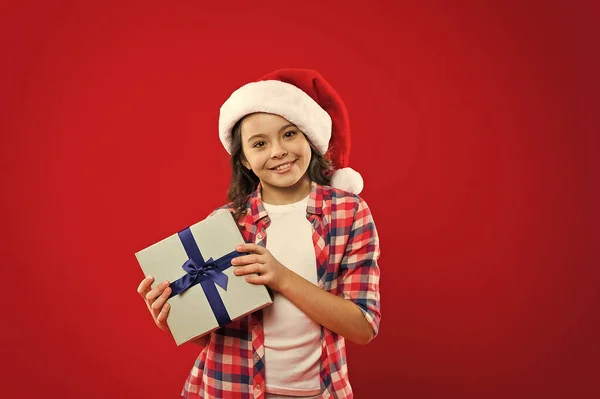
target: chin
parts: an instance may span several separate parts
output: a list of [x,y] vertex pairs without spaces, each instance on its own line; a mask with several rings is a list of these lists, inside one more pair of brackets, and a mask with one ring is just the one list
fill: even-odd
[[304,174],[300,176],[288,176],[265,180],[268,184],[274,187],[283,188],[289,188],[293,187],[302,183],[303,179],[306,175]]
[[295,180],[280,181],[282,180],[268,182],[271,186],[281,188],[289,188],[299,184],[301,179],[293,179]]

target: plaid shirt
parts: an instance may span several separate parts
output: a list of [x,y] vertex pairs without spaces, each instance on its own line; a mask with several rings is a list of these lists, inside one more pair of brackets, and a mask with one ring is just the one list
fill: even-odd
[[[379,272],[377,261],[379,254],[379,242],[375,226],[367,204],[358,196],[313,182],[307,208],[307,218],[313,226],[313,239],[316,257],[318,284],[320,288],[354,302],[361,310],[373,329],[375,336],[378,331],[380,319]],[[265,398],[264,334],[262,324],[262,311],[258,310],[211,333],[209,340],[197,358],[182,391],[182,396],[189,399],[204,398]],[[343,336],[321,327],[321,357],[320,382],[322,398],[352,399],[353,395],[348,378],[345,342]],[[269,225],[270,220],[263,206],[259,187],[249,198],[247,212],[238,221],[245,240],[266,247],[266,229]],[[229,204],[219,209],[234,210]]]

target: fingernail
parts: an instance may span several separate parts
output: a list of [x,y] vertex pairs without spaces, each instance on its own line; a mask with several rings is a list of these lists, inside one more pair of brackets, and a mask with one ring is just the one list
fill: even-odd
[[239,251],[242,249],[242,245],[240,245],[236,247],[236,250]]

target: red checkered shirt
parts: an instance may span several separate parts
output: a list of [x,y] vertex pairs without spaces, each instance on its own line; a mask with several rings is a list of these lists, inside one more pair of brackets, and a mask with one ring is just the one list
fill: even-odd
[[[376,336],[380,320],[379,271],[377,261],[379,254],[379,242],[377,232],[368,206],[359,196],[313,182],[307,208],[307,218],[313,226],[313,239],[316,257],[318,284],[320,288],[354,302],[364,314]],[[211,333],[208,342],[197,358],[182,391],[182,396],[189,399],[204,398],[265,398],[264,334],[262,324],[262,314],[260,310],[233,322]],[[320,385],[322,398],[352,399],[353,395],[348,378],[345,338],[323,327],[321,333]],[[260,187],[249,198],[247,212],[238,221],[245,240],[266,247],[266,229],[269,225],[270,220],[263,206]],[[219,209],[234,210],[229,204]]]

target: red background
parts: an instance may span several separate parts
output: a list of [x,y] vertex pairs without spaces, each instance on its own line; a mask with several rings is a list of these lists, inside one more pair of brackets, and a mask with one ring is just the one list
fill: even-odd
[[349,345],[349,370],[357,398],[592,398],[600,394],[600,359],[598,166],[595,161],[599,148],[597,117],[598,70],[597,11],[579,2],[459,2],[431,1],[414,4],[391,2],[314,2],[248,1],[212,3],[197,1],[149,2],[4,1],[0,3],[0,100],[2,320],[1,394],[5,397],[126,398],[176,398],[200,348],[191,345],[179,347],[155,327],[136,289],[143,276],[133,253],[202,218],[224,201],[229,177],[228,157],[217,138],[218,109],[233,89],[278,67],[301,67],[319,69],[347,102],[353,129],[352,167],[363,174],[366,185],[362,195],[371,207],[381,238],[381,288],[383,317],[379,336],[367,346]]

